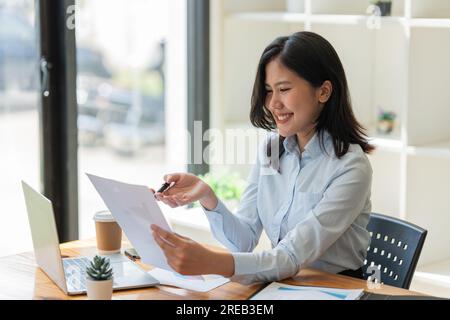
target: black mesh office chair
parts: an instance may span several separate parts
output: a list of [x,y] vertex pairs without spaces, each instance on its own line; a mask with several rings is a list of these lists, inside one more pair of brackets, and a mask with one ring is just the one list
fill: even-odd
[[365,279],[371,277],[372,281],[378,268],[381,278],[381,283],[402,288],[409,289],[410,284],[428,231],[408,222],[380,214],[372,213],[367,228],[371,235],[371,243],[367,250],[367,256],[363,270]]

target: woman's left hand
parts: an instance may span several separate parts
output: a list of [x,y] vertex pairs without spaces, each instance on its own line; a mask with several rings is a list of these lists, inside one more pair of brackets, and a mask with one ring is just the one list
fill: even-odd
[[151,225],[154,239],[164,252],[168,263],[175,271],[183,275],[219,274],[230,278],[234,273],[234,260],[232,256],[229,252],[218,252],[211,250],[200,244],[186,237],[165,230],[155,225]]

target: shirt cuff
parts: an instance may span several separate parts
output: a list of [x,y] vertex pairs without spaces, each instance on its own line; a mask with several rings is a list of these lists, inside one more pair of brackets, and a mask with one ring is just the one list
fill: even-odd
[[257,258],[255,254],[255,253],[232,252],[232,257],[233,255],[235,269],[234,274],[236,276],[251,274],[253,274],[257,273],[257,264],[256,262]]
[[206,209],[205,207],[200,204],[206,214],[219,214],[223,215],[229,213],[229,211],[220,199],[219,198],[216,207],[210,210]]

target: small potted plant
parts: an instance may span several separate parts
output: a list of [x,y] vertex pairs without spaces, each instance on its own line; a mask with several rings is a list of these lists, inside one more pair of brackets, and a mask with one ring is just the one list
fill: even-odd
[[86,269],[87,276],[86,280],[86,284],[87,294],[89,300],[109,300],[112,298],[113,286],[113,272],[108,258],[102,257],[96,255],[93,259],[90,264]]
[[235,173],[223,172],[224,173],[214,174],[208,173],[199,177],[209,185],[217,196],[217,197],[221,199],[228,208],[233,211],[238,207],[240,199],[245,188],[245,181],[240,178],[239,174]]
[[394,128],[394,126],[396,115],[395,113],[390,111],[386,111],[381,108],[379,108],[378,116],[377,131],[379,133],[384,134],[388,134],[392,132]]
[[381,15],[382,16],[390,16],[391,14],[392,0],[371,0],[370,3],[379,7]]

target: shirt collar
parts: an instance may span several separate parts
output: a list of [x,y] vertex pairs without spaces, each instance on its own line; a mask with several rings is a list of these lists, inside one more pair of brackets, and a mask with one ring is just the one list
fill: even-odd
[[[320,145],[319,133],[318,135],[317,131],[312,138],[308,142],[305,147],[305,150],[303,151],[302,156],[308,156],[312,158],[316,158],[317,156],[321,155],[323,151]],[[287,153],[291,153],[300,155],[300,153],[297,141],[297,137],[294,133],[294,135],[289,136],[283,141],[283,145]],[[328,143],[331,137],[325,129],[323,132],[323,140],[326,151],[327,149]]]

